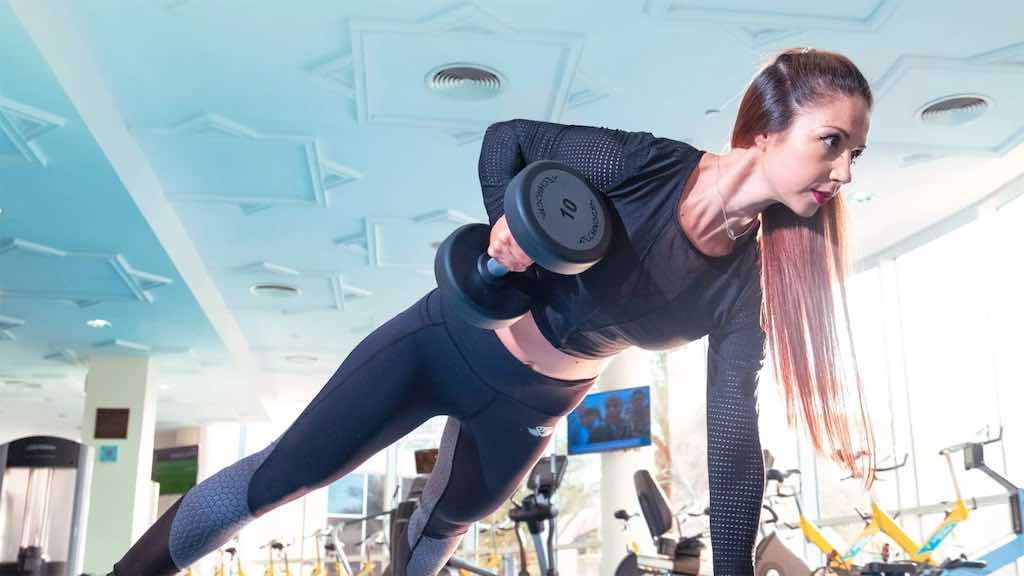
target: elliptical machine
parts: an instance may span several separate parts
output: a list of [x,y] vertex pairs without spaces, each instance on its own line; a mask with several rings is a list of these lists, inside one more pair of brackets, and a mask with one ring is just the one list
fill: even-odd
[[[552,502],[552,497],[560,485],[566,469],[567,458],[564,454],[541,458],[531,471],[527,480],[527,488],[533,491],[518,503],[513,501],[513,507],[509,512],[509,517],[514,523],[514,528],[520,552],[520,567],[519,576],[528,576],[526,552],[519,529],[519,523],[525,523],[532,537],[540,572],[544,576],[558,576],[557,556],[555,551],[558,509]],[[545,530],[544,523],[548,523],[546,545],[541,536]]]

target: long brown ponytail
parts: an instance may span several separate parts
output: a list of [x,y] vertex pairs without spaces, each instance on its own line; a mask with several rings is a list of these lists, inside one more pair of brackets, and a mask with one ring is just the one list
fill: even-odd
[[[761,252],[764,302],[762,313],[776,373],[783,386],[790,425],[802,419],[817,451],[836,461],[870,485],[874,463],[874,439],[855,357],[844,283],[849,270],[845,228],[845,208],[840,194],[809,218],[802,218],[780,203],[762,212]],[[869,84],[851,61],[840,54],[818,50],[796,49],[783,52],[756,76],[742,98],[731,140],[732,147],[750,146],[757,134],[784,132],[802,108],[818,105],[840,95],[864,97],[870,109],[873,100]],[[843,386],[844,374],[850,374],[857,385],[855,391]],[[844,351],[848,351],[851,362],[843,364]]]

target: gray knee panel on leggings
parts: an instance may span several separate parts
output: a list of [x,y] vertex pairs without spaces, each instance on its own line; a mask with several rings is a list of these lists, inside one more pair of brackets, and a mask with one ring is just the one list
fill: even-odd
[[411,555],[405,572],[405,576],[427,576],[437,574],[454,552],[461,539],[461,535],[449,537],[444,539],[437,539],[422,535],[419,540],[414,551]]
[[409,521],[408,530],[406,534],[411,552],[405,574],[409,576],[417,576],[421,574],[436,574],[445,564],[458,545],[462,534],[441,539],[427,536],[423,532],[436,505],[444,493],[449,481],[453,464],[452,460],[460,433],[461,427],[456,419],[449,418],[442,436],[440,454],[443,455],[435,465],[429,482],[420,497],[419,504]]
[[253,517],[248,505],[248,494],[251,478],[273,449],[276,442],[265,449],[235,463],[200,483],[184,496],[171,526],[169,548],[171,558],[176,566],[184,568],[216,549]]

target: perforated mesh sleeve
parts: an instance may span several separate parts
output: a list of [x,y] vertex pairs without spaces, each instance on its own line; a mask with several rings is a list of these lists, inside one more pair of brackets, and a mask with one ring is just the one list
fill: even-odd
[[622,180],[632,168],[628,155],[643,134],[596,127],[563,125],[554,123],[517,119],[492,124],[487,130],[482,143],[478,166],[480,181],[486,210],[492,226],[504,213],[503,198],[507,183],[524,167],[535,160],[552,160],[564,163],[580,172],[591,187],[597,191],[604,192]]
[[712,333],[709,340],[707,390],[708,469],[710,496],[710,521],[714,575],[741,576],[754,574],[752,554],[760,516],[764,482],[764,464],[759,438],[757,404],[758,374],[763,364],[765,336],[759,321],[761,296],[757,278],[745,291],[726,326]]

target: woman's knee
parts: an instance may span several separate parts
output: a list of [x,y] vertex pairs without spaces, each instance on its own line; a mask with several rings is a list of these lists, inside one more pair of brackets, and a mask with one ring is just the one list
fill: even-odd
[[483,520],[500,508],[503,503],[514,493],[515,485],[511,490],[507,490],[500,493],[490,491],[481,486],[472,491],[460,490],[455,492],[460,496],[448,498],[435,507],[425,526],[424,533],[435,538],[457,536],[464,534],[474,523]]
[[273,444],[263,451],[253,454],[221,470],[194,487],[182,497],[170,529],[169,546],[172,558],[177,566],[185,566],[213,550],[243,526],[254,518],[251,497],[252,478],[272,450]]

